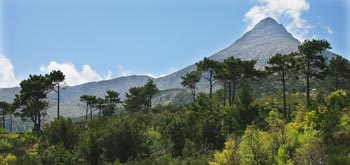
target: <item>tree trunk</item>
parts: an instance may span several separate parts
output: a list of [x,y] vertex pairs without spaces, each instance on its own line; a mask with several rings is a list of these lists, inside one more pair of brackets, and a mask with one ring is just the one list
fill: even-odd
[[223,86],[225,87],[223,89],[224,91],[223,103],[225,107],[226,105],[226,98],[227,92],[226,94],[227,90],[226,92],[227,88],[226,90],[227,86],[226,88],[227,82],[224,82]]
[[286,100],[286,94],[285,79],[285,73],[283,69],[282,74],[282,84],[283,90],[282,88],[283,92],[283,110],[285,119],[287,120],[287,115]]
[[229,94],[229,106],[232,106],[232,84],[231,83],[233,82],[229,82],[229,92],[228,90]]
[[58,98],[57,111],[57,118],[59,121],[60,113],[59,115],[60,107],[60,85],[58,82],[58,88],[57,93],[58,97],[57,100]]
[[306,90],[307,94],[307,108],[309,108],[310,104],[310,63],[311,62],[307,61],[307,70],[306,77],[307,83],[306,81],[307,85],[307,90],[306,88],[307,92]]
[[195,88],[197,87],[195,87],[192,92],[193,97],[193,101],[195,104],[196,98],[196,89]]
[[88,103],[86,106],[86,116],[85,121],[89,120],[88,119]]
[[39,109],[38,112],[38,130],[41,130],[41,115]]
[[5,109],[3,109],[2,118],[2,123],[4,130],[5,128]]
[[10,132],[12,132],[12,124],[13,122],[12,118],[12,114],[10,114]]
[[291,105],[289,103],[288,116],[289,121],[291,121]]
[[33,123],[34,121],[34,131],[38,130],[38,123],[37,125],[38,121],[37,123],[38,119],[38,113],[36,108],[35,110],[34,119]]
[[335,73],[335,86],[337,91],[339,89],[339,85],[338,80],[339,82],[338,77],[338,75],[339,74]]
[[213,81],[212,83],[213,79],[212,81],[213,73],[212,72],[208,73],[211,74],[209,76],[210,90],[210,97],[212,100],[212,93]]
[[92,108],[90,106],[90,121],[92,121]]
[[236,85],[237,85],[235,80],[233,81],[232,94],[232,104],[234,102],[235,98],[236,89]]

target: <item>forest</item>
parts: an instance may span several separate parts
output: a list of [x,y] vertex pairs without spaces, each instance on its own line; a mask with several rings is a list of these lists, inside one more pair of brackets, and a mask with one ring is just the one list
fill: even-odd
[[[182,84],[192,97],[186,104],[173,104],[153,105],[152,98],[160,91],[151,79],[143,86],[130,88],[122,101],[119,91],[109,90],[103,98],[92,95],[81,95],[80,100],[84,107],[84,117],[74,118],[60,116],[60,91],[66,76],[60,71],[54,71],[45,75],[31,75],[20,83],[21,90],[12,103],[0,101],[1,125],[5,127],[5,122],[12,122],[12,116],[32,122],[34,129],[19,133],[0,128],[0,164],[157,164],[200,164],[219,165],[250,164],[273,164],[277,165],[296,164],[350,164],[350,62],[341,56],[334,56],[327,60],[321,53],[331,47],[327,40],[305,40],[298,48],[298,52],[287,54],[275,54],[267,62],[265,69],[259,70],[255,68],[256,60],[246,60],[230,57],[221,62],[206,58],[196,64],[198,69],[188,73],[182,77]],[[57,116],[53,121],[45,122],[46,111],[49,104],[47,96],[51,91],[57,94]],[[197,86],[200,81],[206,84],[205,90]]]

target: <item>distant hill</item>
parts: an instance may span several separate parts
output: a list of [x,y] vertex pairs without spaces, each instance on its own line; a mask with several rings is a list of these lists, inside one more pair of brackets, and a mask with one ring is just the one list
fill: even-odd
[[[121,97],[124,98],[124,94],[132,87],[142,86],[150,79],[154,81],[159,89],[164,90],[161,94],[157,95],[154,99],[154,103],[166,103],[173,102],[177,103],[182,102],[184,98],[191,98],[182,88],[181,83],[181,77],[187,73],[196,69],[195,63],[194,64],[169,75],[156,79],[146,76],[134,76],[120,77],[115,79],[96,82],[92,82],[70,87],[66,87],[62,92],[62,103],[61,114],[65,116],[79,116],[84,114],[84,107],[79,100],[81,95],[87,94],[100,96],[104,96],[106,90],[115,90],[121,93]],[[251,30],[245,33],[242,37],[226,48],[209,57],[209,58],[220,61],[232,56],[246,60],[256,59],[258,60],[256,68],[262,69],[266,64],[268,59],[276,53],[280,53],[287,54],[296,51],[300,42],[289,33],[282,25],[277,23],[273,18],[266,18],[261,21]],[[0,89],[0,100],[11,101],[16,93],[21,89],[17,88],[12,88]],[[56,108],[55,95],[49,95],[50,103],[50,108],[48,112],[51,117],[54,117]],[[199,86],[201,87],[200,91],[205,91],[207,89],[203,81]],[[327,57],[333,56],[334,53],[327,51],[323,53]]]
[[[146,76],[129,76],[125,77],[120,77],[115,79],[96,82],[91,82],[75,86],[69,87],[65,87],[61,92],[61,114],[64,116],[78,116],[83,115],[85,107],[80,103],[80,96],[86,94],[92,95],[96,95],[101,97],[105,96],[106,90],[115,90],[121,93],[121,97],[124,98],[124,94],[128,91],[128,89],[132,87],[136,87],[144,85],[149,79],[154,80],[152,77]],[[14,88],[6,88],[0,89],[0,100],[4,100],[10,102],[12,102],[14,95],[20,91],[19,86]],[[51,117],[55,117],[56,111],[56,106],[57,102],[55,93],[51,93],[48,97],[49,98],[50,106],[48,113]]]

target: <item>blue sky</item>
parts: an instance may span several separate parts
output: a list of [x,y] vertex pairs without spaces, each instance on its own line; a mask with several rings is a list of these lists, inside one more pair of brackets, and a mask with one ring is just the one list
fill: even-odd
[[50,70],[58,68],[65,71],[67,76],[67,82],[71,85],[135,74],[148,74],[158,77],[175,71],[187,66],[228,46],[240,37],[247,30],[259,20],[266,16],[274,17],[279,22],[286,26],[291,33],[299,39],[313,38],[320,39],[327,39],[333,47],[332,51],[348,58],[350,54],[349,43],[349,2],[345,0],[219,0],[212,1],[206,0],[114,0],[95,0],[0,0],[1,4],[0,25],[0,87],[6,87],[17,86],[19,81],[25,78],[30,74],[42,74]]

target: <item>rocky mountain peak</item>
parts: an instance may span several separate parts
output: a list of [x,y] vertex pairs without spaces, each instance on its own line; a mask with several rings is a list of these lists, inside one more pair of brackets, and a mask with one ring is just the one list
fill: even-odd
[[297,44],[301,43],[291,35],[285,28],[282,24],[280,24],[272,18],[271,17],[267,17],[254,26],[254,28],[244,34],[240,39],[235,42],[235,44],[241,45],[254,44],[260,44],[260,42],[264,42],[265,43],[274,40],[278,39],[289,40],[296,43]]

